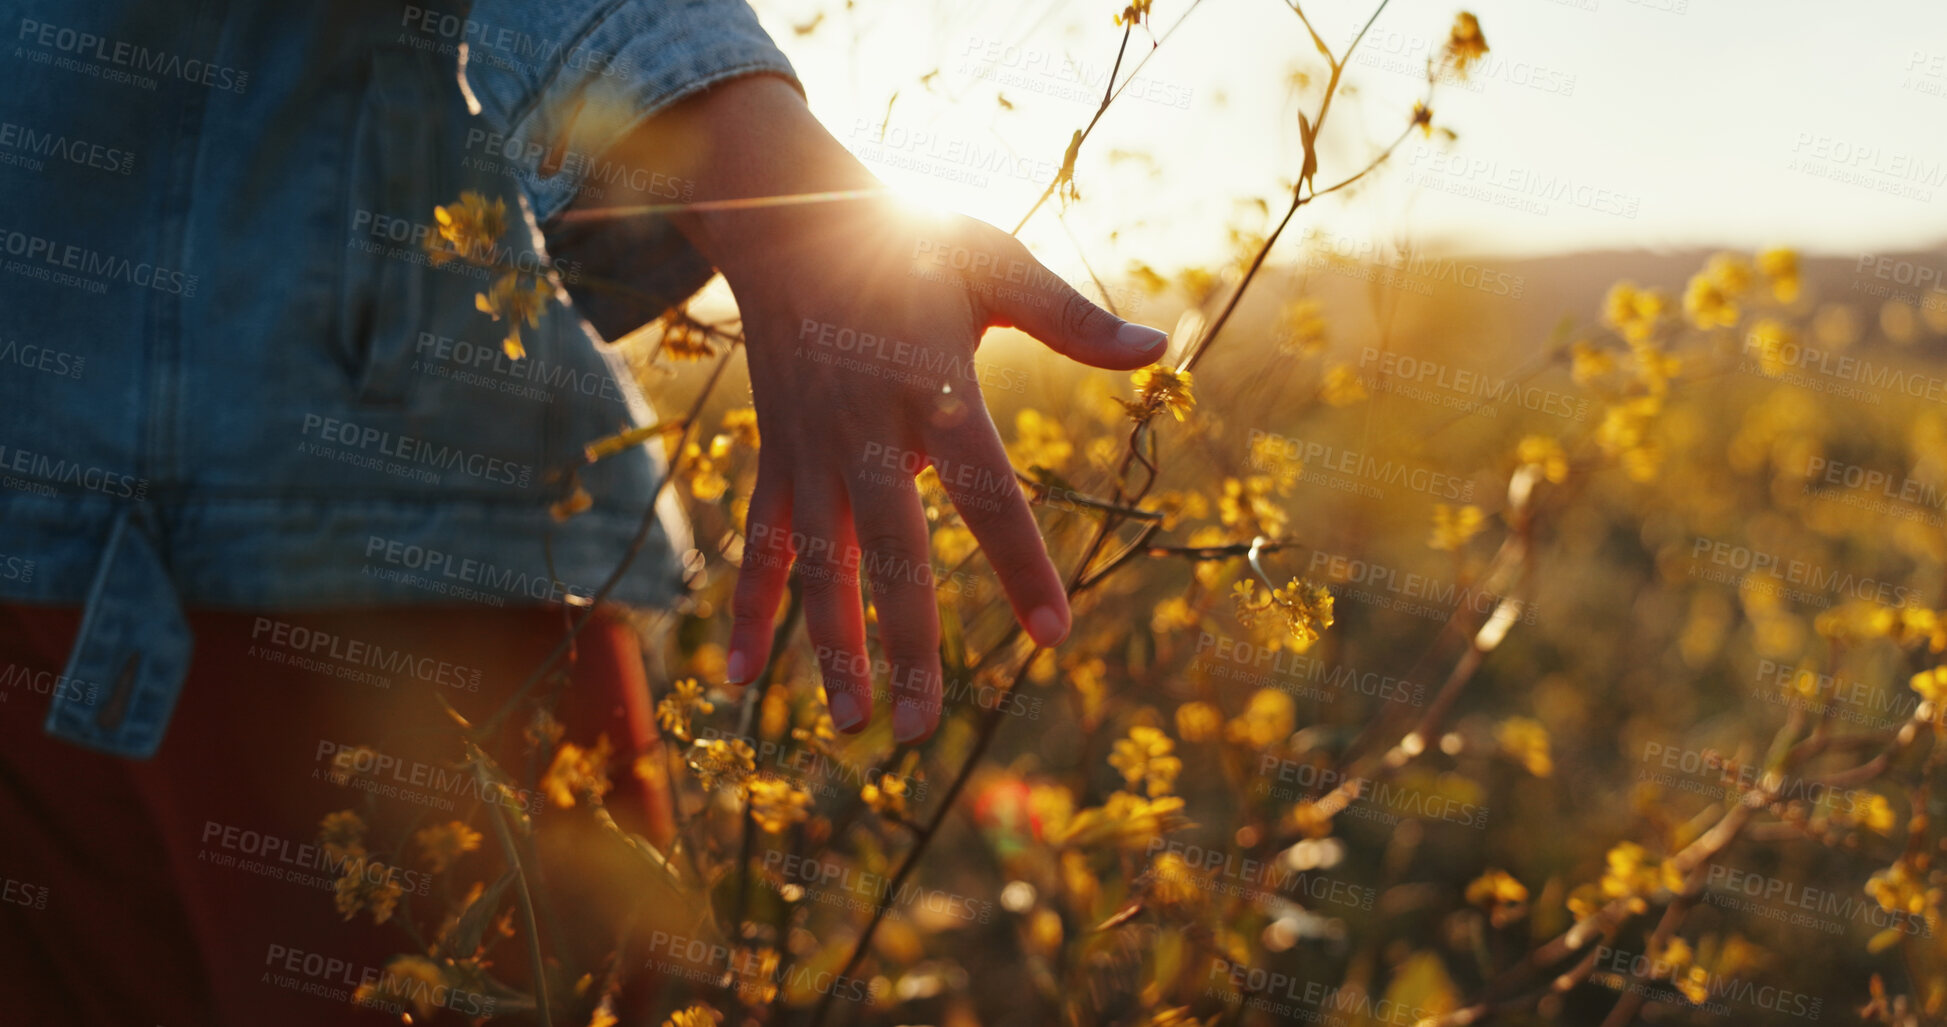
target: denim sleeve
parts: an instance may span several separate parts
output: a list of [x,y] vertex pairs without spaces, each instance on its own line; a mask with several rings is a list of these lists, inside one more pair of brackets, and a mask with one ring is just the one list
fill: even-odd
[[476,0],[468,18],[465,79],[488,134],[468,144],[499,160],[517,163],[525,194],[553,252],[576,259],[591,279],[622,282],[628,291],[571,289],[583,317],[611,339],[645,323],[701,286],[712,270],[665,218],[651,215],[561,226],[554,221],[586,188],[593,199],[624,179],[675,202],[687,200],[695,184],[664,176],[656,168],[622,167],[603,158],[610,148],[648,118],[693,93],[728,79],[761,72],[780,75],[802,91],[790,63],[769,38],[744,0]]

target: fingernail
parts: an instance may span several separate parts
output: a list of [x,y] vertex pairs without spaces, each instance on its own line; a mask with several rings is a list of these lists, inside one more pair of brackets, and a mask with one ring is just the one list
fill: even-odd
[[1167,334],[1157,329],[1132,322],[1126,322],[1117,330],[1116,337],[1118,344],[1130,352],[1139,353],[1146,353],[1167,343],[1168,338]]
[[1061,643],[1066,637],[1068,630],[1067,620],[1058,609],[1044,605],[1031,612],[1026,625],[1028,632],[1038,645],[1044,648],[1051,648]]
[[845,692],[838,692],[830,697],[829,712],[834,726],[841,731],[850,732],[861,726],[865,718],[855,697]]
[[744,653],[740,651],[733,651],[728,657],[726,663],[726,677],[729,684],[738,685],[745,684],[748,676],[748,661]]
[[900,703],[895,705],[893,720],[895,742],[903,744],[913,742],[925,734],[927,730],[921,710],[917,705]]

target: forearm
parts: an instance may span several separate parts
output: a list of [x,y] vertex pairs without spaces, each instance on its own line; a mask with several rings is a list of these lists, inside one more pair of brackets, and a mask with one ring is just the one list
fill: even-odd
[[[808,195],[878,190],[882,185],[813,117],[801,96],[786,80],[770,75],[751,75],[718,84],[659,113],[622,140],[605,157],[626,167],[642,167],[691,184],[688,209],[674,213],[670,218],[702,255],[734,282],[782,255],[781,249],[817,238],[849,216],[858,225],[857,200],[787,200]],[[617,191],[605,196],[601,206],[668,204],[669,196]],[[751,200],[776,197],[783,202],[736,206],[715,206],[722,201]]]

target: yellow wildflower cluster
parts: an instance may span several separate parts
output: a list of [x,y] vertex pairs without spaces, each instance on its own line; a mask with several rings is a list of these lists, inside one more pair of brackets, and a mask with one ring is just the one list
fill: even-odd
[[1179,705],[1174,716],[1178,736],[1187,743],[1199,743],[1218,738],[1224,725],[1223,713],[1215,705],[1200,700]]
[[1261,688],[1252,695],[1243,713],[1228,723],[1227,736],[1232,742],[1260,750],[1267,749],[1282,742],[1291,735],[1296,725],[1295,703],[1289,694],[1274,688]]
[[1243,478],[1225,477],[1218,500],[1218,514],[1220,522],[1239,536],[1263,535],[1269,537],[1282,535],[1288,523],[1288,513],[1271,498],[1278,487],[1278,478],[1268,474],[1254,474]]
[[1127,737],[1115,742],[1109,763],[1122,773],[1125,783],[1131,788],[1141,785],[1151,798],[1169,794],[1182,767],[1181,759],[1173,755],[1174,741],[1158,728],[1138,725],[1131,728]]
[[1495,728],[1496,740],[1502,752],[1520,763],[1535,777],[1548,777],[1552,775],[1553,767],[1549,733],[1541,721],[1525,717],[1510,717]]
[[1529,893],[1525,885],[1505,871],[1491,868],[1470,883],[1465,890],[1465,900],[1469,903],[1489,910],[1490,922],[1499,927],[1515,921],[1525,914]]
[[1669,304],[1668,296],[1659,289],[1642,290],[1630,281],[1622,281],[1611,287],[1604,299],[1603,322],[1629,342],[1647,341],[1655,335]]
[[1080,848],[1111,846],[1127,851],[1147,849],[1153,840],[1188,823],[1181,813],[1185,801],[1179,796],[1148,798],[1125,791],[1118,791],[1111,794],[1102,806],[1087,808],[1073,814],[1059,830],[1049,835],[1056,844]]
[[741,739],[698,739],[693,741],[687,763],[697,775],[702,787],[707,791],[712,791],[723,785],[741,786],[755,770],[755,753],[749,744]]
[[1796,301],[1801,291],[1799,263],[1796,252],[1787,248],[1775,248],[1758,253],[1755,262],[1758,270],[1769,286],[1776,301],[1785,305]]
[[1476,16],[1464,11],[1458,13],[1444,48],[1456,72],[1464,76],[1472,64],[1489,51]]
[[1623,901],[1632,912],[1640,913],[1648,909],[1648,899],[1661,890],[1676,890],[1682,887],[1681,875],[1667,862],[1654,861],[1643,847],[1633,842],[1621,842],[1607,853],[1605,873],[1597,885],[1577,888],[1569,898],[1569,908],[1579,919],[1593,915],[1604,905],[1612,901]]
[[1685,290],[1683,305],[1685,316],[1693,326],[1702,329],[1734,326],[1741,316],[1740,301],[1753,284],[1754,274],[1750,264],[1732,254],[1721,253],[1711,256],[1703,269],[1690,279]]
[[1167,851],[1156,858],[1143,878],[1144,898],[1151,904],[1167,913],[1181,915],[1191,912],[1200,906],[1210,892],[1211,876],[1208,872],[1192,864],[1177,853]]
[[1232,594],[1238,620],[1247,626],[1257,626],[1264,614],[1275,610],[1282,619],[1286,634],[1276,641],[1298,652],[1306,652],[1335,621],[1334,608],[1335,600],[1328,588],[1322,584],[1292,578],[1285,586],[1261,593],[1255,581],[1247,579],[1234,584]]
[[477,265],[490,264],[495,260],[495,252],[506,226],[506,203],[498,197],[490,203],[478,191],[462,191],[459,203],[434,207],[435,232],[426,237],[424,244],[430,262],[435,268],[454,260]]
[[1772,378],[1781,375],[1790,367],[1788,357],[1791,349],[1797,342],[1796,335],[1780,320],[1773,318],[1762,318],[1752,325],[1747,336],[1747,348],[1755,354],[1761,373]]
[[760,829],[770,833],[781,833],[790,827],[807,819],[812,797],[794,782],[781,777],[764,777],[751,780],[748,789],[752,819]]
[[723,1021],[723,1015],[706,1003],[695,1003],[682,1010],[675,1011],[664,1023],[661,1027],[717,1027]]
[[1163,364],[1157,364],[1133,371],[1132,378],[1138,397],[1135,401],[1124,403],[1125,407],[1133,418],[1142,420],[1166,409],[1177,421],[1183,421],[1194,405],[1192,374],[1186,371],[1180,372]]
[[1344,407],[1360,402],[1368,398],[1368,393],[1355,368],[1348,364],[1336,364],[1327,370],[1320,388],[1320,395],[1329,406]]
[[1060,422],[1032,408],[1025,408],[1017,412],[1015,420],[1016,438],[1007,448],[1011,461],[1018,467],[1040,467],[1052,471],[1062,471],[1073,457],[1074,448]]
[[861,788],[861,799],[873,810],[883,816],[904,818],[909,816],[908,802],[912,779],[918,767],[918,751],[910,750],[902,760],[896,771],[879,775],[874,779],[866,782]]
[[704,697],[705,688],[695,679],[682,679],[675,682],[670,692],[658,703],[657,712],[658,721],[664,731],[682,741],[690,740],[692,717],[699,715],[707,715],[714,712],[714,705]]
[[611,744],[606,734],[601,734],[593,748],[584,748],[573,743],[562,743],[557,749],[549,767],[540,782],[541,789],[560,808],[573,808],[579,799],[597,802],[613,787],[606,772],[612,755]]
[[453,821],[420,829],[414,835],[414,840],[434,873],[445,872],[463,854],[478,850],[483,836],[461,820]]
[[1516,447],[1516,462],[1523,467],[1534,467],[1546,481],[1559,484],[1567,480],[1569,468],[1567,456],[1559,441],[1549,436],[1530,435],[1523,438]]
[[369,909],[375,923],[383,924],[391,917],[403,892],[399,869],[369,857],[363,842],[364,822],[354,811],[346,810],[329,814],[321,821],[319,838],[321,845],[340,869],[335,886],[335,906],[347,921],[362,910]]
[[508,333],[503,340],[503,350],[509,359],[520,360],[526,353],[521,334],[523,326],[538,327],[539,319],[555,290],[545,278],[509,272],[496,279],[485,293],[475,294],[476,310],[488,314],[495,322],[506,320]]
[[1648,395],[1621,401],[1606,408],[1603,419],[1596,431],[1596,441],[1605,454],[1618,460],[1628,477],[1633,481],[1646,482],[1654,479],[1662,459],[1662,446],[1649,436],[1649,425],[1662,408],[1660,396]]
[[1433,549],[1443,551],[1459,551],[1484,528],[1485,515],[1477,505],[1469,504],[1456,508],[1441,502],[1434,508],[1434,525],[1428,544]]

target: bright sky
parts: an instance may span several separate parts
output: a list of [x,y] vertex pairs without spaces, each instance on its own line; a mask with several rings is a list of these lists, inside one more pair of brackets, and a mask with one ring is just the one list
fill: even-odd
[[[1934,0],[1822,3],[1803,0],[1472,0],[1492,52],[1465,85],[1442,85],[1432,104],[1437,122],[1460,133],[1456,144],[1408,143],[1385,178],[1352,201],[1327,199],[1305,214],[1294,230],[1329,233],[1343,251],[1381,238],[1483,253],[1522,254],[1574,249],[1794,245],[1810,251],[1853,253],[1940,246],[1947,235],[1947,5]],[[978,3],[860,0],[850,15],[832,0],[756,0],[755,6],[805,78],[815,113],[884,180],[919,198],[1012,227],[1059,165],[1070,135],[1093,113],[1119,39],[1115,0],[990,0]],[[1279,209],[1298,159],[1294,69],[1314,74],[1304,109],[1314,110],[1324,69],[1297,19],[1280,0],[1204,0],[1142,71],[1143,82],[1112,107],[1084,149],[1067,226],[1105,276],[1138,259],[1164,270],[1223,256],[1228,226],[1264,227],[1238,200],[1261,196]],[[1459,5],[1449,0],[1394,0],[1381,16],[1346,74],[1355,91],[1334,104],[1318,183],[1337,181],[1398,132],[1421,88],[1425,56],[1445,39]],[[1306,11],[1333,46],[1342,47],[1372,11],[1368,4],[1314,2]],[[1050,206],[1023,235],[1054,265],[1076,259]],[[1159,37],[1182,17],[1191,0],[1154,0],[1154,30]],[[808,36],[793,32],[827,7],[833,9]],[[1138,31],[1131,60],[1149,49]]]

